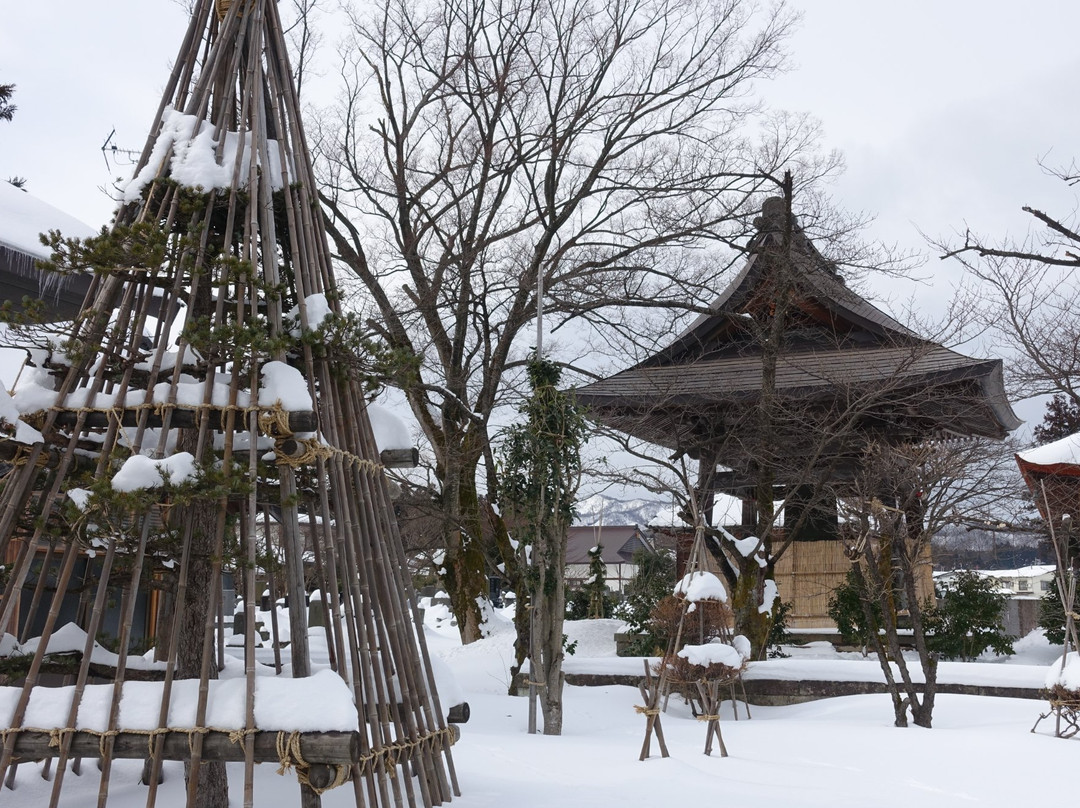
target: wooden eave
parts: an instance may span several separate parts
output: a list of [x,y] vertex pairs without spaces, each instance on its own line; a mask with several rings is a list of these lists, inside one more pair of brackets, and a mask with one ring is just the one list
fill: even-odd
[[[934,425],[932,431],[1000,438],[1020,424],[1005,399],[1000,360],[975,360],[942,347],[922,345],[917,352],[910,347],[866,348],[781,355],[776,375],[777,391],[789,402],[826,406],[843,399],[863,398],[867,417],[882,414]],[[577,399],[597,421],[658,445],[695,452],[719,439],[726,410],[748,410],[759,402],[763,374],[761,356],[704,359],[690,364],[632,368],[576,390]]]

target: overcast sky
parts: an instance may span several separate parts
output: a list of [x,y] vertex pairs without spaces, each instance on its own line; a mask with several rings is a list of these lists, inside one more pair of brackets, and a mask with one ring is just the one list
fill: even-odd
[[[1038,159],[1064,165],[1079,155],[1080,110],[1075,84],[1080,73],[1080,51],[1074,45],[1080,25],[1080,3],[1061,0],[910,0],[794,0],[804,22],[789,43],[792,71],[760,89],[771,106],[812,113],[823,122],[826,146],[843,151],[848,169],[832,190],[842,206],[877,215],[870,235],[908,248],[926,249],[918,230],[943,236],[969,225],[980,232],[1021,234],[1028,225],[1019,207],[1027,203],[1068,219],[1074,212],[1075,194],[1039,169]],[[99,188],[131,169],[124,154],[114,155],[108,168],[100,148],[115,126],[114,143],[122,148],[140,150],[186,23],[185,12],[174,0],[54,0],[46,2],[3,3],[0,32],[0,83],[16,83],[17,112],[13,123],[0,123],[0,177],[25,176],[30,192],[94,226],[107,223],[113,204]],[[924,271],[946,281],[951,276],[932,258]],[[943,299],[943,289],[914,291],[927,300]]]

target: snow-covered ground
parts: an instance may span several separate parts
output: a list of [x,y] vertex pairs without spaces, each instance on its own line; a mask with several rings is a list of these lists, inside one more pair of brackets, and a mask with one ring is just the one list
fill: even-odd
[[[492,636],[464,648],[441,607],[427,609],[427,636],[431,652],[451,670],[473,713],[452,753],[462,796],[452,803],[460,808],[534,808],[618,805],[624,808],[714,802],[727,808],[759,805],[900,808],[927,806],[1050,804],[1072,802],[1075,790],[1071,776],[1080,748],[1076,741],[1055,739],[1049,720],[1030,732],[1045,704],[1040,701],[952,695],[939,695],[932,730],[894,728],[888,696],[852,696],[786,707],[751,707],[752,720],[746,720],[743,706],[735,722],[730,703],[724,706],[721,726],[730,757],[704,756],[705,726],[674,698],[662,722],[671,757],[660,758],[655,740],[651,758],[638,762],[646,720],[633,709],[642,699],[634,687],[566,688],[563,736],[527,735],[527,700],[506,696],[513,635],[508,619],[496,614]],[[1038,635],[1020,641],[1016,658],[946,666],[950,680],[1006,684],[1042,676],[1057,652]],[[578,646],[567,667],[602,669],[624,663],[614,658],[615,620],[567,623],[567,635]],[[790,659],[767,662],[770,671],[796,676],[826,667],[834,671],[871,665],[856,654],[839,654],[822,644],[794,650]],[[257,770],[256,803],[261,808],[298,805],[294,776],[276,777],[274,766],[264,765]],[[111,779],[110,804],[124,808],[144,805],[145,789],[137,784],[141,763],[120,760]],[[39,806],[48,803],[48,785],[26,767],[20,770],[17,792],[0,792],[0,805]],[[93,805],[99,783],[94,766],[85,765],[81,777],[66,780],[64,805]],[[159,806],[182,805],[180,764],[168,764]],[[323,795],[325,807],[353,805],[351,789],[343,788]],[[234,804],[239,805],[242,770],[234,769]]]

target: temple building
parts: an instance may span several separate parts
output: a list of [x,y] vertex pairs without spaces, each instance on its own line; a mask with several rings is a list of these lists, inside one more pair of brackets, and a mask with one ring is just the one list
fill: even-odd
[[[844,525],[837,503],[861,472],[868,448],[977,437],[999,439],[1020,425],[1004,392],[1001,361],[970,358],[919,335],[850,289],[833,264],[819,252],[779,197],[765,201],[741,271],[710,307],[668,345],[632,367],[576,390],[593,420],[698,462],[698,486],[709,494],[706,503],[720,493],[742,501],[742,524],[726,526],[734,537],[769,534],[766,550],[782,599],[795,605],[788,624],[797,628],[828,628],[827,598],[850,567],[840,537]],[[922,590],[932,595],[928,557]],[[773,519],[773,502],[783,503]]]

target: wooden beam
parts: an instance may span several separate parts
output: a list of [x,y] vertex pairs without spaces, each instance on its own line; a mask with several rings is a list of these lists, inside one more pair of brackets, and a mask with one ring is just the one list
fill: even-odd
[[414,447],[399,449],[385,449],[380,452],[380,460],[383,466],[387,468],[416,468],[419,464],[419,453],[418,448]]
[[[89,428],[106,429],[111,421],[119,413],[122,426],[129,427],[137,427],[140,413],[144,413],[146,425],[150,427],[161,427],[163,422],[161,414],[143,407],[133,407],[109,412],[103,411],[86,411],[84,425]],[[172,428],[194,428],[199,426],[199,414],[204,413],[212,419],[211,424],[216,429],[224,430],[227,412],[225,408],[210,407],[190,408],[173,408],[170,424]],[[288,415],[289,430],[294,433],[301,432],[312,432],[317,429],[318,421],[316,413],[311,411],[290,411]],[[76,424],[81,413],[75,410],[60,410],[57,415],[55,423],[60,426],[71,427]],[[234,430],[240,432],[244,419],[237,419]]]
[[[359,732],[309,732],[300,735],[300,749],[303,759],[309,763],[352,765],[359,761],[361,752]],[[14,749],[15,758],[23,761],[44,759],[59,756],[60,749],[52,744],[51,734],[47,731],[25,730],[17,734]],[[233,762],[244,762],[244,743],[231,740],[229,732],[211,730],[203,736],[202,758],[206,760]],[[147,758],[151,736],[147,733],[122,731],[113,739],[112,758],[117,759],[142,759]],[[161,757],[165,760],[187,760],[191,757],[190,736],[186,731],[167,731],[163,736]],[[101,734],[92,732],[77,731],[70,734],[69,757],[99,758]],[[254,736],[254,759],[256,763],[280,763],[277,749],[279,733],[274,731],[255,731]]]

